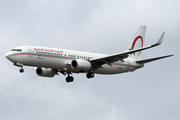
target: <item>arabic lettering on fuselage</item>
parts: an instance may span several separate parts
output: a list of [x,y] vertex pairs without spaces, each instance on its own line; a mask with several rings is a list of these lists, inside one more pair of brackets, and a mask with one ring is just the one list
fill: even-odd
[[48,49],[42,48],[34,48],[35,51],[41,51],[50,52],[63,53],[63,51],[61,50]]

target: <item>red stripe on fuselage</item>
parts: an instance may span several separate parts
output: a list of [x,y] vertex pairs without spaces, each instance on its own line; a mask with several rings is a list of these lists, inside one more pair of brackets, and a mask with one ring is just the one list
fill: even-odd
[[[41,56],[45,57],[56,58],[64,59],[75,60],[72,58],[68,58],[60,56],[55,57],[55,56],[42,55],[34,54],[29,54],[25,53],[27,54],[19,54],[9,55],[12,56],[24,55],[28,55]],[[135,68],[141,68],[138,66],[133,66],[122,64],[112,63],[112,65],[123,66]]]
[[40,56],[53,58],[59,58],[66,59],[75,60],[72,58],[67,58],[60,56],[52,56],[44,55],[32,54],[15,54],[11,56],[25,55],[27,55]]

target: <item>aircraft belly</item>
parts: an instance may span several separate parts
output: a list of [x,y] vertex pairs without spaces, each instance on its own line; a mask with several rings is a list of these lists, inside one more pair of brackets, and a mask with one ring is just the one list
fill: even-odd
[[58,58],[44,57],[38,58],[40,57],[37,57],[34,59],[33,66],[42,67],[48,68],[59,69],[63,69],[65,66],[65,60]]
[[103,65],[102,68],[100,68],[94,71],[95,73],[100,74],[116,74],[121,73],[128,72],[136,70],[137,69],[129,66],[125,66],[121,65],[123,66],[117,65],[111,65],[113,66],[107,65]]

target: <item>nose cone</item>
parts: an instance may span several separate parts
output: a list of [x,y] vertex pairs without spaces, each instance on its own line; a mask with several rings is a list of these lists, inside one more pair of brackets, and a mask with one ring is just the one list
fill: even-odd
[[9,53],[6,53],[5,56],[8,60]]
[[10,56],[13,55],[9,52],[5,54],[5,57],[9,60],[10,60]]

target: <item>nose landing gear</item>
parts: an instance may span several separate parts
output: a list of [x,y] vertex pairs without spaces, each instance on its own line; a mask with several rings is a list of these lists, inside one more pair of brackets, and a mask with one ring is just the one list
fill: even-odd
[[14,63],[15,66],[21,67],[22,68],[18,71],[21,73],[25,72],[24,71],[23,66],[23,64],[19,63]]

